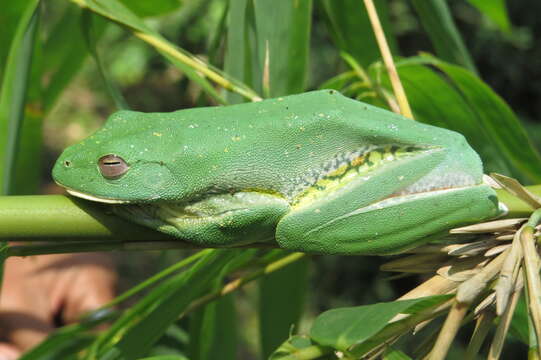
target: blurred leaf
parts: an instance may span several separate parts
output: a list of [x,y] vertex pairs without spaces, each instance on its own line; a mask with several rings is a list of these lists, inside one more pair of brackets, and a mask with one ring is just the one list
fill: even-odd
[[110,72],[113,78],[117,80],[122,87],[133,85],[135,86],[144,82],[144,77],[147,73],[150,65],[149,61],[153,53],[144,43],[130,39],[117,45],[115,49],[109,51],[109,54],[104,54],[109,63]]
[[511,26],[507,12],[505,0],[468,0],[468,2],[496,24],[502,32],[510,32]]
[[[190,321],[189,332],[190,336],[189,351],[189,356],[191,360],[210,360],[217,359],[232,360],[236,359],[236,345],[238,341],[236,321],[236,311],[233,300],[233,295],[231,294],[210,303],[190,314]],[[213,286],[209,288],[208,293],[219,291],[223,285],[224,279],[227,274],[250,261],[255,256],[256,252],[252,250],[239,250],[235,258],[222,268],[220,275],[213,278]]]
[[107,91],[114,102],[117,110],[128,110],[129,107],[114,80],[109,74],[100,57],[97,48],[97,37],[99,36],[96,32],[93,23],[93,14],[89,11],[84,11],[82,16],[83,34],[88,49],[97,67],[98,71]]
[[528,310],[525,298],[525,296],[521,296],[517,304],[510,326],[509,330],[511,334],[523,343],[527,345],[529,344],[529,327],[528,323],[529,319]]
[[451,83],[431,68],[423,65],[408,65],[399,63],[398,70],[416,119],[421,122],[450,129],[459,132],[465,136],[470,144],[481,156],[483,160],[485,171],[491,172],[510,173],[510,165],[506,158],[500,156],[496,146],[490,139],[488,134],[477,119],[476,112]]
[[[215,301],[208,304],[204,307],[190,314],[190,345],[189,347],[191,360],[212,360],[214,359],[233,360],[237,358],[237,344],[239,339],[237,335],[237,313],[234,302],[233,294],[221,297]],[[213,293],[220,292],[227,275],[247,265],[251,264],[258,252],[256,249],[245,249],[241,250],[237,250],[237,255],[223,267],[220,275],[215,277],[213,281],[213,285],[206,293]],[[267,259],[269,262],[273,259]]]
[[359,345],[368,340],[388,325],[389,320],[398,314],[407,314],[412,313],[413,306],[415,306],[415,313],[419,312],[430,307],[435,306],[449,299],[449,296],[433,296],[415,299],[380,303],[355,307],[342,308],[338,308],[326,311],[317,317],[311,329],[310,334],[311,338],[318,343],[324,346],[329,346],[342,351],[347,351],[352,345]]
[[0,194],[11,194],[14,189],[14,179],[17,153],[20,140],[20,131],[23,123],[28,85],[31,74],[31,69],[37,29],[39,20],[39,1],[36,0],[28,3],[23,15],[20,19],[8,56],[0,93]]
[[[249,49],[247,25],[247,12],[248,0],[230,0],[227,21],[227,28],[228,26],[226,49],[224,64],[225,72],[248,84],[253,84],[251,70],[252,67]],[[240,95],[232,92],[227,92],[227,101],[231,104],[243,102],[245,100]]]
[[184,356],[174,355],[161,355],[159,356],[154,356],[142,358],[139,358],[139,360],[191,360]]
[[120,319],[100,337],[106,341],[103,345],[99,345],[99,352],[108,359],[137,358],[147,353],[155,342],[159,339],[171,324],[176,321],[192,300],[201,295],[209,286],[211,281],[222,271],[223,267],[237,255],[237,251],[227,250],[213,250],[206,253],[208,254],[189,269],[170,279],[165,281],[152,291],[134,306]]
[[9,256],[9,246],[7,242],[5,241],[0,241],[0,291],[2,288],[4,269],[4,265],[6,260]]
[[155,0],[151,1],[145,0],[119,0],[136,15],[140,17],[144,17],[161,15],[175,10],[181,6],[182,2],[181,0]]
[[236,311],[233,300],[233,295],[229,295],[209,304],[202,309],[193,314],[190,319],[190,360],[212,360],[216,359],[227,360],[233,360],[237,359],[236,346],[238,344]]
[[464,66],[472,72],[476,73],[476,68],[462,40],[462,38],[454,22],[447,4],[445,0],[411,0],[423,25],[430,39],[438,57],[448,62]]
[[210,79],[221,86],[234,91],[251,99],[259,99],[258,95],[245,85],[231,78],[219,70],[202,61],[186,51],[179,48],[148,27],[141,18],[138,17],[117,0],[71,0],[82,7],[86,8],[115,22],[125,27],[136,36],[152,46],[175,65],[181,69],[191,80],[199,84],[205,91],[219,103],[224,103],[224,101],[219,95],[208,80]]
[[[417,120],[457,131],[463,134],[482,157],[487,171],[503,172],[526,182],[539,182],[541,178],[541,156],[533,146],[519,120],[506,103],[481,80],[470,72],[458,66],[446,63],[429,56],[406,59],[397,63],[399,73]],[[390,88],[387,75],[379,64],[371,68],[371,78],[383,80],[384,87]],[[425,66],[432,65],[437,69]]]
[[36,2],[32,0],[22,0],[18,1],[6,1],[2,3],[2,11],[0,11],[0,24],[2,24],[2,31],[0,31],[0,78],[2,78],[5,70],[6,60],[9,53],[11,44],[14,39],[19,22],[29,4]]
[[215,25],[210,31],[207,42],[207,52],[210,64],[217,64],[220,60],[222,56],[221,52],[222,48],[221,47],[222,43],[226,37],[227,31],[227,22],[229,14],[229,1],[225,0],[215,2],[216,6],[221,6],[221,15]]
[[96,335],[89,332],[99,325],[111,320],[115,313],[107,311],[102,313],[98,316],[93,317],[75,324],[65,326],[57,330],[46,338],[44,341],[22,355],[18,360],[41,360],[68,359],[68,356],[73,356],[90,344],[94,340]]
[[401,351],[396,349],[392,349],[391,347],[391,349],[387,351],[383,357],[383,360],[412,360],[412,359]]
[[[339,359],[335,355],[332,348],[321,347],[314,344],[308,336],[295,335],[290,337],[275,350],[268,359],[271,360],[278,360],[285,359],[289,360],[296,359],[307,359],[330,360]],[[307,351],[309,355],[306,354]]]
[[[315,3],[322,5],[328,21],[330,31],[334,41],[340,50],[349,54],[358,62],[363,66],[367,66],[381,57],[365,7],[362,1],[358,0],[325,0]],[[392,32],[389,19],[387,1],[375,1],[376,8],[386,36],[387,41],[393,54],[397,54],[398,49],[396,45],[396,40]]]
[[43,142],[42,126],[44,117],[43,110],[43,102],[41,82],[42,78],[42,59],[41,42],[38,36],[36,35],[31,65],[26,97],[26,104],[24,108],[24,117],[21,126],[19,136],[19,140],[16,152],[16,161],[12,178],[11,195],[22,195],[37,194],[41,185],[43,176],[41,164],[42,164]]
[[[225,71],[249,84],[260,93],[264,93],[266,97],[273,97],[301,92],[305,89],[311,22],[312,0],[307,0],[274,2],[270,1],[259,1],[231,0],[229,9],[227,46],[225,58]],[[234,102],[238,102],[243,99],[234,96],[228,95],[228,99]]]
[[[305,88],[308,56],[311,24],[312,0],[298,0],[296,1],[253,1],[255,43],[252,48],[252,53],[255,57],[253,63],[254,69],[254,81],[253,86],[267,97],[275,97],[302,92]],[[262,91],[268,85],[268,92]]]
[[496,145],[499,155],[505,157],[516,170],[512,175],[528,178],[529,182],[537,183],[541,182],[541,156],[533,146],[519,120],[512,110],[501,97],[494,92],[480,79],[466,70],[454,65],[438,62],[437,66],[451,79],[466,101],[476,113],[477,119],[488,135],[488,140]]
[[305,258],[294,263],[261,279],[259,283],[260,287],[259,298],[259,310],[260,338],[263,358],[267,358],[275,351],[277,347],[287,339],[291,330],[298,324],[304,308],[307,288],[309,260]]
[[[82,10],[78,7],[69,3],[61,18],[55,25],[51,31],[44,46],[43,53],[43,72],[47,74],[48,79],[43,91],[44,112],[48,113],[52,108],[58,98],[74,77],[81,69],[89,52],[83,35]],[[94,16],[92,22],[95,42],[104,33],[107,23],[102,17]]]

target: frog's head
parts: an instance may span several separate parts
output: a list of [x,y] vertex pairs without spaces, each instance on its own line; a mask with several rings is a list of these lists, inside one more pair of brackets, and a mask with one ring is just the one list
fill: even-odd
[[[168,167],[167,163],[163,161],[163,141],[168,141],[168,136],[152,131],[151,123],[148,119],[147,114],[129,111],[121,111],[112,115],[103,127],[91,136],[81,142],[67,148],[58,159],[53,169],[53,177],[55,181],[73,195],[91,200],[108,203],[145,202],[157,199],[166,199],[171,195],[167,192],[176,186],[175,179]],[[137,127],[132,126],[137,123]]]

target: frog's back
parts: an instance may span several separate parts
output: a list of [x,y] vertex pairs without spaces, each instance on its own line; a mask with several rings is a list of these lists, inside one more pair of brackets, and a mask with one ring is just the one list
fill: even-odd
[[194,108],[170,113],[139,114],[138,125],[139,136],[148,149],[159,149],[154,156],[174,173],[180,184],[189,184],[181,188],[188,189],[186,193],[179,192],[179,199],[187,199],[201,193],[254,189],[278,193],[291,198],[307,187],[313,186],[323,175],[330,173],[359,158],[372,148],[384,153],[412,145],[439,146],[464,139],[455,133],[414,122],[392,113],[348,98],[333,90],[322,90],[250,103],[221,107]]

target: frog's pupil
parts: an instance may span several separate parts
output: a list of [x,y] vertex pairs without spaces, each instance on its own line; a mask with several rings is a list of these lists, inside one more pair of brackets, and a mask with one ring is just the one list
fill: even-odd
[[116,155],[112,154],[107,155],[103,156],[98,160],[98,164],[99,170],[102,176],[107,179],[117,179],[124,175],[129,169],[128,164],[120,157]]

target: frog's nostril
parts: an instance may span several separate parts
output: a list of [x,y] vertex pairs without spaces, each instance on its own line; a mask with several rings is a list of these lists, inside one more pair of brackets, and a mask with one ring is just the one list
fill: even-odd
[[65,165],[63,166],[68,168],[71,167],[71,161],[67,160],[65,160],[63,164]]

